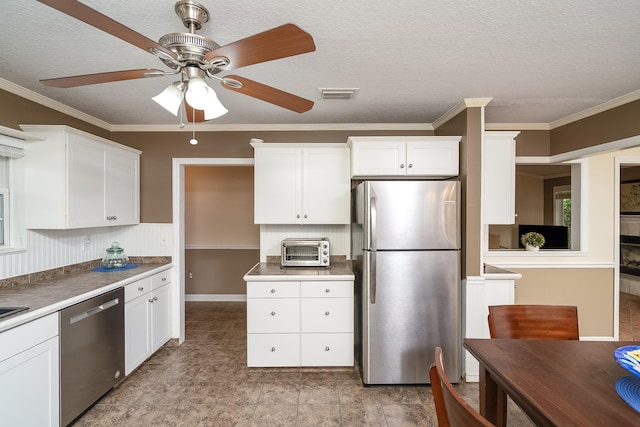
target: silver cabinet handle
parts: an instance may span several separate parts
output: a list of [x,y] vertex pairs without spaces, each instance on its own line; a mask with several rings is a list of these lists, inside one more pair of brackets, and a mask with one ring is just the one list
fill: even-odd
[[330,288],[326,288],[325,291],[325,293],[330,293]]
[[325,316],[329,316],[330,314],[330,312],[329,311],[325,311]]
[[271,350],[273,352],[277,351],[276,350],[276,347],[272,347]]
[[326,346],[325,349],[325,351],[330,351],[330,347],[328,346]]
[[144,291],[144,287],[138,287],[138,291]]
[[270,316],[275,316],[276,314],[275,310],[274,312],[273,310],[270,314],[272,315]]
[[408,168],[412,168],[413,166],[414,165],[410,164],[409,163]]
[[299,219],[300,218],[300,214],[297,214],[296,217],[297,218]]
[[406,166],[403,164],[401,164],[400,167],[402,169]]
[[153,303],[154,301],[153,297],[152,299],[151,297],[148,301],[148,302]]
[[276,291],[275,287],[274,289],[273,287],[270,292],[273,293],[277,292]]
[[152,298],[154,299],[152,300],[157,301],[158,299],[158,297],[156,296]]
[[308,216],[307,214],[304,214],[304,217],[305,219],[309,217]]
[[167,280],[167,278],[166,277],[162,277],[161,280],[162,282],[163,280],[163,282]]

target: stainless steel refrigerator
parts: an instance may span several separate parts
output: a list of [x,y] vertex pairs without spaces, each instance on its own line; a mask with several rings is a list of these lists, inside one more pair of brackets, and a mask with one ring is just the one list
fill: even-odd
[[447,376],[455,383],[460,376],[461,355],[460,250],[460,190],[458,181],[398,181],[363,181],[352,190],[352,257],[356,278],[356,355],[362,371],[363,383],[367,385],[388,384],[429,384],[429,369],[434,360],[435,346],[442,346]]

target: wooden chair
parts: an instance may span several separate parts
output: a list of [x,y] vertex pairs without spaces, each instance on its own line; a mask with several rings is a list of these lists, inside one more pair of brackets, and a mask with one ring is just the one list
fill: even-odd
[[430,369],[430,378],[439,427],[491,427],[493,425],[472,408],[457,392],[453,387],[447,377],[444,370],[442,358],[442,349],[436,346],[435,353],[435,362]]
[[499,305],[489,307],[488,321],[491,338],[514,339],[574,340],[579,340],[577,307],[573,306],[539,305]]

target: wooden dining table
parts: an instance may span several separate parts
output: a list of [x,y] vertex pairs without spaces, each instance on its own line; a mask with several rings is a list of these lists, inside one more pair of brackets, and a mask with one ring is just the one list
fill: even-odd
[[631,374],[618,365],[614,358],[614,351],[621,346],[639,344],[638,342],[618,342],[563,340],[481,339],[464,339],[464,347],[478,360],[480,367],[480,414],[498,426],[506,426],[506,399],[507,395],[522,409],[537,426],[640,426],[640,415],[617,394],[615,386],[617,380]]

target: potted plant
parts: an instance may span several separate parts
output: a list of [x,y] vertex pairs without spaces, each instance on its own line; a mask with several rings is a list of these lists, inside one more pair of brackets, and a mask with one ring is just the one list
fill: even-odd
[[525,246],[525,250],[530,251],[538,251],[540,247],[544,245],[546,239],[542,235],[536,232],[529,232],[521,235],[521,243]]

